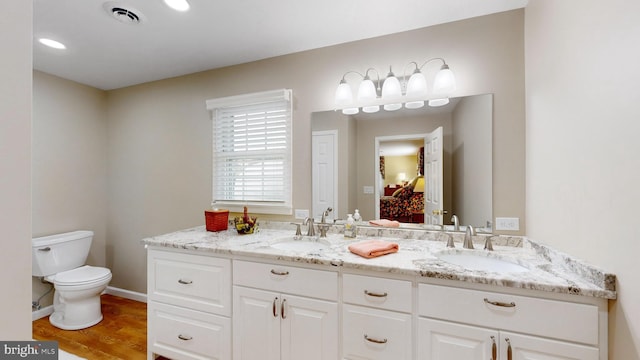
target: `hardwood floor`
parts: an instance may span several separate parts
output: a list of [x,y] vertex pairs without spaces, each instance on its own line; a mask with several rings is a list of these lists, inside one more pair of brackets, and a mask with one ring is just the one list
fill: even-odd
[[99,324],[85,329],[72,331],[62,330],[51,325],[46,317],[34,321],[32,327],[32,337],[37,340],[53,340],[58,341],[60,349],[91,360],[127,360],[146,359],[146,328],[146,303],[140,302],[106,294],[101,296],[102,310],[104,318]]

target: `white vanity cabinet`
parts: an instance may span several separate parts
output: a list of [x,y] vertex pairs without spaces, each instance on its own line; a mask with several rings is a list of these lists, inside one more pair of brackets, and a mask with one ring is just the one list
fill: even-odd
[[233,360],[295,360],[299,359],[312,360],[334,360],[339,358],[338,337],[338,276],[337,272],[246,261],[233,261]]
[[381,360],[385,359],[404,360],[411,360],[413,355],[412,348],[412,282],[410,281],[352,274],[343,274],[342,296],[343,300],[343,359],[362,359]]
[[175,360],[190,359],[231,359],[231,260],[227,259],[172,251],[148,249],[148,288],[148,327],[147,331],[148,345],[148,358],[153,359],[159,354]]
[[448,359],[507,360],[602,360],[607,358],[606,349],[606,339],[599,330],[606,325],[606,317],[597,305],[576,303],[465,289],[427,284],[419,284],[418,327],[418,358],[426,360]]

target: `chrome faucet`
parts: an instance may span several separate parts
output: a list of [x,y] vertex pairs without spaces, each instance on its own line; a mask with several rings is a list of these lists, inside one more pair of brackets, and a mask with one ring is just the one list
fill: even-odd
[[459,220],[457,216],[457,215],[453,214],[451,220],[454,224],[454,231],[459,231]]
[[322,214],[321,221],[322,224],[326,224],[326,216],[327,218],[329,214],[332,210],[332,207],[328,207]]
[[468,249],[474,249],[472,238],[471,237],[476,235],[475,229],[471,225],[467,225],[467,227],[463,243],[463,248]]
[[312,237],[315,236],[314,221],[314,220],[315,219],[308,217],[304,219],[303,225],[308,225],[307,237],[308,236]]

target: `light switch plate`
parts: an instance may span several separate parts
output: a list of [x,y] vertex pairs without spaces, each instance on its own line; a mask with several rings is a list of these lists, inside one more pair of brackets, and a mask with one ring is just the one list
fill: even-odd
[[519,218],[499,217],[498,218],[497,216],[495,225],[495,230],[517,231],[519,230]]
[[373,186],[363,186],[363,193],[366,194],[372,194],[374,193],[374,189]]
[[309,210],[307,209],[295,209],[295,219],[304,219],[308,217],[309,217]]

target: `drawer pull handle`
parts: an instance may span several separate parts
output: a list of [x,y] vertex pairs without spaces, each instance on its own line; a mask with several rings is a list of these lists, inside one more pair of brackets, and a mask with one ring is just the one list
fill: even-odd
[[194,339],[190,336],[186,336],[181,334],[179,335],[178,336],[179,339],[184,341],[188,341]]
[[191,280],[186,280],[180,279],[177,281],[181,284],[183,284],[188,285],[193,283],[193,281]]
[[383,344],[387,343],[388,340],[385,338],[381,340],[368,337],[368,335],[366,334],[364,334],[364,339],[370,342],[378,344]]
[[511,345],[510,340],[509,338],[505,338],[505,340],[508,344],[507,353],[507,360],[512,360],[512,349]]
[[46,252],[51,251],[51,248],[50,247],[47,247],[43,248],[39,248],[38,251],[41,251]]
[[491,360],[497,360],[497,345],[494,336],[491,336],[492,344],[492,353]]
[[286,319],[285,307],[286,299],[283,299],[281,303],[281,317],[282,319]]
[[368,290],[364,290],[364,293],[369,296],[374,297],[386,297],[388,296],[387,292],[381,293],[369,292]]
[[290,275],[288,271],[279,271],[272,269],[271,268],[270,272],[275,275],[282,276]]
[[275,297],[273,301],[272,308],[272,312],[274,317],[278,317],[277,307],[278,297]]
[[484,302],[491,305],[502,307],[514,307],[516,306],[515,302],[510,302],[510,303],[495,301],[491,301],[486,298],[484,298]]

